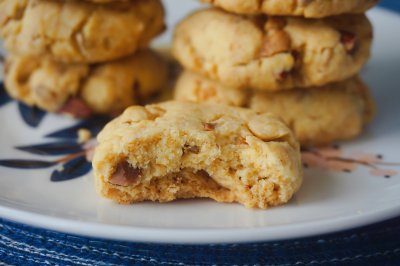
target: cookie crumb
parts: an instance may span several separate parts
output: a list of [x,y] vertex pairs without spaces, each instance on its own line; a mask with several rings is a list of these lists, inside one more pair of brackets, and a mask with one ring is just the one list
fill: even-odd
[[80,128],[82,129],[79,129],[77,133],[78,137],[78,143],[84,143],[88,141],[92,138],[92,135],[90,131],[86,129]]

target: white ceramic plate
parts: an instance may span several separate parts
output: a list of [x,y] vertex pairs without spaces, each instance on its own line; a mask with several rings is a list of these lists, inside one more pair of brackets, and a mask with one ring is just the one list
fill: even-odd
[[[75,131],[64,130],[67,126],[76,125],[76,121],[47,114],[19,106],[14,102],[5,103],[5,96],[0,96],[0,120],[2,124],[0,132],[0,164],[18,167],[45,167],[41,169],[19,169],[0,166],[0,216],[23,223],[80,235],[123,240],[178,243],[206,243],[260,241],[302,237],[355,227],[389,218],[400,214],[400,169],[400,132],[400,71],[400,16],[380,9],[376,9],[369,14],[375,26],[374,57],[363,73],[365,80],[370,84],[378,104],[379,112],[375,120],[360,139],[336,147],[316,151],[318,155],[310,152],[303,154],[309,167],[305,172],[305,181],[301,190],[288,205],[266,210],[250,210],[235,204],[221,204],[206,200],[188,200],[165,204],[143,203],[130,206],[120,206],[99,197],[94,193],[90,164],[85,161],[83,150],[89,145],[75,145]],[[166,1],[169,6],[171,24],[196,5],[188,1]],[[59,143],[48,146],[32,147],[33,143]],[[44,137],[57,130],[63,130],[55,137]],[[93,128],[96,120],[81,127]],[[166,44],[170,36],[166,36],[159,41]],[[28,125],[21,117],[33,125],[37,124],[36,128]],[[22,146],[26,148],[15,149]]]

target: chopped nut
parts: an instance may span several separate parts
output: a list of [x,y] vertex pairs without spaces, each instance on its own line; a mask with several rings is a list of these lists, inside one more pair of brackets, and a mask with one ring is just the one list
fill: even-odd
[[340,31],[341,37],[340,41],[342,43],[349,54],[353,54],[356,52],[358,44],[356,35],[353,33],[346,31]]
[[279,53],[289,52],[291,48],[291,41],[288,34],[285,32],[281,30],[271,30],[264,38],[262,42],[262,45],[259,54],[260,57],[269,57]]
[[277,78],[278,81],[281,82],[285,80],[286,80],[290,73],[291,72],[286,71],[282,71],[284,72],[279,73],[276,78]]
[[207,131],[211,131],[215,129],[216,124],[214,123],[204,123],[204,129]]
[[200,148],[197,146],[192,146],[188,144],[185,144],[183,148],[183,151],[184,153],[189,152],[196,154],[198,154],[200,152]]
[[211,178],[211,177],[208,173],[208,172],[204,170],[200,170],[196,172],[197,175],[202,177],[205,178]]
[[289,128],[285,124],[283,121],[279,120],[272,116],[266,114],[262,115],[256,117],[249,121],[248,126],[251,133],[255,136],[266,142],[273,141],[277,141],[290,142],[288,143],[294,146],[297,146],[297,142],[293,140],[293,134]]
[[109,180],[109,184],[110,183],[114,185],[125,186],[131,186],[136,185],[140,183],[141,174],[141,170],[138,168],[132,167],[127,161],[123,161],[117,165],[115,172],[112,175]]

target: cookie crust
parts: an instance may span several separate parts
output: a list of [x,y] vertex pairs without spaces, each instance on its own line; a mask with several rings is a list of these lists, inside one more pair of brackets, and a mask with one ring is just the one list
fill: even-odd
[[372,40],[372,28],[370,23],[364,15],[343,16],[314,20],[292,17],[278,17],[256,16],[249,17],[231,14],[217,9],[204,9],[196,12],[185,19],[177,26],[174,36],[172,51],[175,57],[186,68],[228,86],[239,88],[251,88],[260,90],[271,91],[318,86],[347,79],[357,74],[369,58]]
[[0,34],[4,41],[5,47],[14,54],[51,57],[57,61],[72,63],[98,63],[123,57],[131,54],[139,49],[147,47],[152,39],[164,30],[164,11],[160,0],[137,0],[133,1],[100,5],[84,1],[23,0],[5,0],[0,3]]

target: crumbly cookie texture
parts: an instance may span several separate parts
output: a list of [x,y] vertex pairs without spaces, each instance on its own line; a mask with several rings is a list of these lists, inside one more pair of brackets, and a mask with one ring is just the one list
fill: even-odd
[[120,203],[133,203],[147,200],[165,202],[181,198],[207,197],[222,202],[238,202],[250,208],[263,208],[286,203],[299,188],[302,181],[302,169],[300,157],[299,146],[292,133],[282,121],[271,114],[258,114],[250,110],[225,106],[178,102],[171,101],[155,105],[130,107],[119,117],[108,124],[98,135],[99,144],[96,148],[93,163],[96,187],[100,194]]
[[250,87],[254,89],[270,91],[303,87],[321,86],[331,82],[341,81],[357,74],[369,58],[372,40],[372,28],[370,23],[364,15],[341,16],[315,20],[292,17],[243,16],[231,14],[217,9],[205,9],[194,13],[182,21],[177,27],[174,35],[173,46],[173,54],[184,67],[190,70],[204,75],[209,78],[220,82],[227,86],[242,88]]
[[90,65],[86,64],[69,64],[56,62],[50,59],[28,56],[11,56],[6,60],[5,69],[5,81],[6,89],[10,96],[31,106],[36,106],[42,109],[52,112],[62,111],[77,116],[86,116],[91,113],[104,114],[114,114],[122,112],[125,108],[133,104],[142,104],[157,92],[163,89],[168,79],[168,73],[167,64],[161,56],[150,50],[143,50],[129,57],[101,64]]
[[230,88],[196,74],[186,71],[177,81],[174,98],[178,100],[191,101],[201,103],[215,103],[236,106],[248,107],[257,112],[271,112],[281,117],[290,127],[301,144],[305,146],[313,146],[326,145],[339,140],[351,139],[359,135],[364,127],[372,118],[375,112],[375,106],[367,86],[357,77],[351,78],[345,81],[331,84],[316,88],[298,89],[279,92],[266,92],[251,90],[241,90]]
[[165,29],[163,6],[159,0],[137,0],[133,1],[100,5],[84,1],[23,0],[5,0],[0,2],[0,34],[4,41],[5,47],[14,54],[41,56],[49,56],[58,61],[73,63],[97,63],[115,59],[129,55],[141,48],[147,47],[151,40]]
[[234,12],[240,14],[260,14],[262,13],[270,15],[285,16],[303,16],[309,18],[320,18],[348,13],[363,13],[376,4],[379,0],[244,0],[201,0],[202,2],[212,4],[215,6],[220,7],[230,12]]

